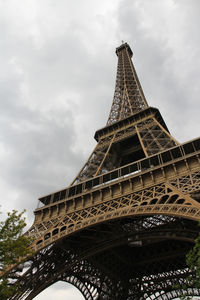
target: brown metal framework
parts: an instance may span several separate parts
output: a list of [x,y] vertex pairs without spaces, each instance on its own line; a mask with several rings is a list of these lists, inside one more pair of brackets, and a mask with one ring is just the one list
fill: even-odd
[[[172,137],[158,109],[148,106],[131,59],[132,53],[129,44],[125,43],[115,50],[118,58],[117,76],[113,102],[106,127],[99,130],[95,133],[97,145],[88,160],[70,186],[64,189],[40,198],[41,207],[35,210],[35,222],[25,235],[33,237],[31,247],[35,253],[23,265],[15,266],[9,271],[11,279],[18,284],[19,292],[10,299],[16,300],[23,299],[30,300],[55,282],[61,280],[71,283],[79,289],[87,300],[103,299],[108,300],[131,300],[154,299],[165,300],[173,299],[183,294],[200,295],[200,291],[192,286],[187,286],[186,279],[191,272],[185,264],[185,255],[193,244],[199,230],[197,224],[200,218],[200,137],[181,145]],[[184,291],[178,288],[183,282],[187,287]]]

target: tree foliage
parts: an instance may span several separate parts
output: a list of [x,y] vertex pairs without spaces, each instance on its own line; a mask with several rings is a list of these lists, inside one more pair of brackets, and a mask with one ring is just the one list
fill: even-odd
[[[180,287],[184,290],[186,290],[188,286],[194,289],[200,289],[200,232],[197,238],[196,238],[194,246],[189,252],[186,256],[186,263],[189,268],[193,271],[193,274],[188,277],[185,284]],[[199,296],[197,299],[195,296],[195,299],[192,295],[190,296],[183,296],[182,299],[185,300],[200,299]],[[199,225],[200,227],[200,222]]]
[[30,252],[28,245],[30,244],[30,240],[26,237],[22,235],[24,229],[26,225],[24,216],[23,218],[24,210],[21,214],[16,211],[14,209],[10,214],[9,212],[5,221],[0,221],[0,275],[1,273],[0,280],[0,299],[3,300],[7,299],[13,295],[17,291],[17,287],[10,278],[9,274],[6,273],[7,268],[19,262],[19,258],[26,257]]

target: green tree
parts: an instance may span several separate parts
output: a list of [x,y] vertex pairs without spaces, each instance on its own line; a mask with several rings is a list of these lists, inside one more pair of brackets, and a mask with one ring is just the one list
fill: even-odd
[[[193,271],[193,274],[189,276],[186,280],[186,284],[180,287],[184,290],[189,286],[193,288],[200,289],[200,232],[197,238],[196,238],[194,246],[189,252],[186,256],[186,263],[189,268]],[[182,297],[183,300],[191,300],[200,299],[199,297],[187,296]],[[200,222],[199,225],[200,227]]]
[[17,287],[10,278],[10,273],[6,272],[8,268],[15,264],[19,262],[22,257],[26,257],[30,252],[28,247],[30,243],[30,239],[29,239],[23,235],[23,231],[26,225],[24,216],[23,218],[24,210],[21,214],[16,211],[14,209],[10,214],[9,212],[5,221],[0,221],[0,299],[5,300],[12,296],[17,290]]

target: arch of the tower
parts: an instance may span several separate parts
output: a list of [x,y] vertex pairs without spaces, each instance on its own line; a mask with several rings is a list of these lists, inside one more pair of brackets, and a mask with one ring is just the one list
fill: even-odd
[[[156,215],[154,214],[173,216],[199,221],[200,217],[200,183],[199,156],[195,154],[194,158],[192,155],[186,159],[182,159],[173,163],[163,165],[163,167],[158,166],[149,171],[151,159],[129,165],[85,182],[54,194],[41,199],[45,205],[46,198],[51,199],[49,203],[40,208],[35,211],[35,220],[33,225],[27,233],[34,238],[33,249],[37,251],[64,237],[83,229],[105,221],[130,216]],[[68,193],[68,197],[63,199],[63,194]]]
[[[47,277],[47,281],[44,281],[43,284],[34,289],[30,290],[27,296],[26,295],[22,295],[23,298],[21,298],[21,296],[17,299],[22,299],[31,300],[37,296],[42,292],[57,282],[62,281],[68,283],[72,285],[80,291],[83,296],[85,300],[96,300],[98,296],[98,293],[96,288],[86,282],[81,278],[79,278],[73,275],[69,276],[69,274],[65,274],[65,273],[58,278],[54,277],[54,280],[50,282],[49,281]],[[67,297],[67,292],[66,295]]]
[[[97,296],[103,299],[111,299],[116,293],[116,299],[149,299],[154,299],[155,295],[159,295],[160,299],[173,299],[172,297],[164,298],[165,293],[174,295],[174,286],[183,283],[185,279],[190,273],[185,264],[185,255],[189,250],[193,244],[198,231],[197,222],[187,219],[183,219],[172,216],[162,215],[153,215],[149,216],[128,216],[100,223],[89,227],[63,238],[58,242],[47,247],[35,254],[30,263],[29,269],[20,277],[19,284],[22,295],[11,298],[14,300],[21,299],[29,300],[60,279],[71,283],[79,289],[87,300],[95,300]],[[79,246],[77,249],[77,240]]]
[[187,196],[171,185],[167,184],[161,184],[156,186],[114,199],[91,207],[86,208],[67,215],[50,228],[42,235],[35,239],[33,247],[36,251],[43,248],[55,241],[89,227],[94,226],[106,221],[135,216],[143,216],[160,215],[190,219],[198,222],[200,215],[200,206],[195,200],[188,195]]

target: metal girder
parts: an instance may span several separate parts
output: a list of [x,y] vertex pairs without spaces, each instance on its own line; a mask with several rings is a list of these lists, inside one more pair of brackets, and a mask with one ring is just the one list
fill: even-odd
[[183,281],[191,272],[186,268],[184,257],[194,240],[198,231],[198,227],[194,221],[184,220],[178,218],[163,216],[153,216],[149,217],[136,217],[121,219],[100,224],[76,233],[58,243],[53,244],[37,253],[32,259],[25,273],[20,276],[18,280],[19,287],[21,294],[13,297],[12,299],[32,299],[46,288],[55,282],[61,280],[66,280],[66,278],[76,278],[78,284],[85,293],[94,299],[141,299],[147,299],[156,293],[163,295],[164,292],[172,291],[175,284],[179,283],[180,279]]
[[117,48],[116,53],[118,57],[118,63],[115,89],[113,101],[107,124],[108,125],[118,121],[142,110],[148,107],[148,106],[139,81],[131,59],[132,54],[130,52],[130,46],[126,43],[121,46],[121,47]]

